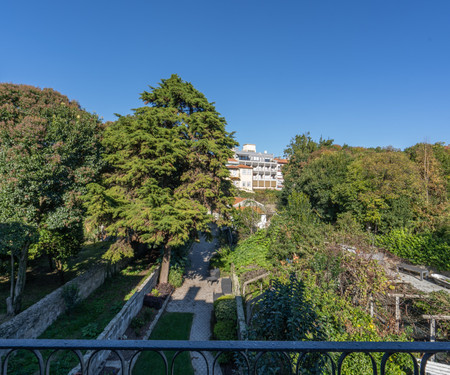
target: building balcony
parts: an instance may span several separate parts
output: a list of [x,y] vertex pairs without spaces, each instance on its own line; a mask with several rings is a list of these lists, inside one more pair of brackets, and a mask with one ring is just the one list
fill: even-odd
[[[240,358],[240,369],[242,374],[263,374],[259,367],[267,355],[278,361],[286,374],[302,374],[305,369],[313,369],[319,362],[326,374],[339,374],[347,361],[352,361],[351,353],[362,353],[366,355],[372,367],[373,374],[389,374],[388,364],[395,353],[407,353],[410,360],[409,366],[411,374],[424,375],[433,372],[432,367],[443,366],[431,361],[432,355],[440,353],[450,353],[450,342],[326,342],[304,341],[300,342],[240,341],[194,341],[120,340],[48,340],[42,339],[30,340],[0,339],[0,349],[2,353],[1,374],[8,374],[8,362],[17,350],[23,349],[31,351],[37,359],[35,374],[49,374],[52,363],[56,361],[55,354],[59,351],[71,351],[79,360],[79,375],[95,374],[99,365],[96,360],[99,353],[107,351],[116,355],[121,369],[118,374],[131,375],[137,356],[144,351],[152,351],[157,353],[164,365],[166,374],[171,374],[177,364],[176,359],[180,353],[188,351],[205,360],[205,374],[217,374],[217,361],[222,354],[229,352],[237,353],[235,358]],[[164,351],[176,352],[170,362]],[[374,358],[374,353],[384,353],[378,363]],[[81,353],[88,349],[87,355]]]

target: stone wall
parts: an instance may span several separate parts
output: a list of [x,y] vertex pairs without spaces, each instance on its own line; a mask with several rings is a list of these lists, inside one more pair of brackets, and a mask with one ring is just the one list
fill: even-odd
[[231,277],[233,289],[233,295],[235,296],[237,312],[238,334],[238,340],[247,340],[247,326],[245,321],[245,317],[243,303],[243,299],[241,295],[240,288],[240,284],[239,279],[234,270],[234,264],[231,264]]
[[88,296],[98,287],[102,285],[109,271],[103,266],[98,265],[92,268],[87,271],[46,296],[38,302],[8,321],[0,325],[0,337],[10,339],[32,339],[36,338],[44,332],[58,317],[66,308],[63,296],[63,290],[65,286],[74,284],[78,286],[80,299],[84,299]]
[[0,338],[9,339],[34,339],[41,335],[58,317],[58,316],[65,311],[66,307],[63,296],[63,288],[69,285],[76,284],[78,288],[80,300],[85,300],[92,292],[102,285],[105,279],[118,272],[128,264],[129,259],[124,259],[114,265],[99,264],[91,268],[87,271],[46,296],[36,303],[6,322],[0,325]]
[[[151,275],[147,277],[130,299],[126,303],[97,338],[99,340],[110,340],[119,339],[123,336],[131,321],[138,313],[142,307],[145,294],[149,293],[157,284],[159,273],[159,266]],[[90,370],[93,373],[97,373],[103,366],[109,356],[110,351],[101,351],[93,357],[90,364]],[[79,370],[79,366],[70,372],[70,374],[76,374]],[[87,354],[85,360],[91,355]]]

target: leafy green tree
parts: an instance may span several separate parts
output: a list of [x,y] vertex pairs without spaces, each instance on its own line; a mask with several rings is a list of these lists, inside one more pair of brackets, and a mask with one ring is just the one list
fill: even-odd
[[[30,86],[10,84],[0,84],[0,222],[6,225],[4,229],[14,231],[18,228],[32,228],[36,233],[44,229],[69,231],[80,226],[83,218],[83,210],[80,197],[85,193],[85,185],[95,178],[101,165],[99,142],[101,124],[96,116],[81,109],[79,104],[51,89],[41,89]],[[27,260],[31,241],[28,230],[16,232],[22,236],[16,240],[24,245],[12,252],[12,257],[18,264],[16,279],[11,274],[11,294],[7,302],[9,314],[16,313],[20,310],[22,292],[25,286]],[[12,251],[7,247],[2,247],[3,252]]]
[[430,200],[441,201],[444,199],[447,200],[447,185],[450,172],[450,150],[439,143],[433,145],[425,143],[419,143],[405,150],[405,151],[413,161],[417,164],[421,176],[424,181],[426,188],[427,203],[431,203]]
[[301,175],[303,168],[307,163],[313,153],[323,148],[328,148],[332,146],[333,140],[329,139],[325,140],[320,138],[319,142],[315,142],[311,137],[309,131],[301,135],[296,135],[285,150],[284,153],[289,160],[288,164],[284,166],[283,170],[284,180],[284,188],[281,195],[281,203],[286,206],[288,197],[296,187],[298,179]]
[[77,254],[83,242],[83,228],[80,222],[80,225],[69,228],[61,228],[50,230],[47,228],[42,228],[39,232],[39,241],[34,245],[32,250],[36,251],[39,255],[47,255],[50,262],[55,264],[62,284],[65,282],[64,273],[68,267],[68,260]]
[[[10,257],[10,295],[6,300],[8,312],[11,316],[14,312],[13,307],[14,297],[16,297],[16,304],[17,302],[17,298],[21,297],[21,291],[19,287],[24,283],[16,274],[21,275],[26,273],[28,250],[31,244],[37,240],[38,236],[36,227],[19,222],[9,221],[11,222],[0,222],[0,248],[4,258]],[[16,277],[18,281],[16,284]]]
[[151,86],[151,91],[142,93],[141,98],[148,106],[136,109],[132,115],[122,116],[115,122],[106,127],[103,141],[106,151],[107,170],[104,177],[104,190],[97,188],[91,190],[91,198],[103,207],[102,220],[109,218],[108,230],[130,241],[134,240],[155,246],[163,245],[164,250],[160,281],[167,283],[171,252],[171,247],[181,245],[200,230],[208,231],[208,225],[214,218],[212,213],[218,213],[218,225],[226,223],[231,208],[232,185],[225,166],[228,158],[232,156],[232,149],[236,144],[232,134],[225,130],[226,122],[202,93],[176,75],[172,75],[169,79],[163,79],[157,88]]
[[270,227],[268,229],[268,236],[270,239],[270,254],[272,254],[272,259],[277,261],[286,259],[292,257],[293,254],[302,255],[314,251],[320,246],[324,239],[323,226],[318,219],[317,214],[312,210],[310,202],[307,196],[303,193],[294,191],[288,198],[288,205],[272,218]]
[[303,168],[301,173],[296,181],[295,190],[305,193],[309,198],[312,207],[321,219],[328,222],[333,222],[337,220],[337,215],[343,211],[344,207],[338,198],[339,198],[335,191],[341,183],[345,183],[347,173],[347,169],[353,158],[349,152],[343,151],[334,152],[332,151],[326,151],[316,158],[307,163]]
[[239,234],[239,240],[244,239],[253,234],[258,230],[259,226],[263,220],[262,215],[267,215],[267,210],[265,206],[253,199],[247,199],[239,204],[238,208],[234,209],[233,214],[233,225],[237,230]]
[[[423,206],[425,194],[423,185],[416,165],[410,161],[404,153],[391,151],[377,152],[366,152],[361,154],[349,164],[345,182],[335,189],[336,198],[345,207],[344,211],[350,211],[360,223],[364,224],[367,229],[376,232],[380,230],[384,232],[396,226],[408,226],[411,220],[418,217]],[[391,220],[394,215],[396,220]]]
[[450,190],[450,149],[441,143],[436,143],[433,145],[425,143],[419,143],[405,150],[409,157],[417,166],[425,188],[425,197],[426,203],[422,209],[421,215],[422,219],[422,229],[427,230],[434,230],[439,227],[443,226],[444,222],[448,217]]

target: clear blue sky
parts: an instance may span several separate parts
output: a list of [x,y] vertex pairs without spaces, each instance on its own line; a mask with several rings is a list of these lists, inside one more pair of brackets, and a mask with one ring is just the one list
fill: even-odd
[[205,94],[227,120],[228,130],[235,131],[239,143],[255,143],[258,150],[281,154],[294,135],[309,131],[314,138],[333,138],[336,143],[370,147],[391,145],[401,149],[425,140],[450,142],[450,0],[302,0],[280,1],[251,0],[203,1],[138,0],[18,1],[2,1],[0,31],[1,50],[0,63],[0,82],[24,83],[44,87],[51,87],[76,100],[87,110],[96,112],[106,120],[114,120],[114,113],[127,114],[141,105],[138,94],[175,72]]

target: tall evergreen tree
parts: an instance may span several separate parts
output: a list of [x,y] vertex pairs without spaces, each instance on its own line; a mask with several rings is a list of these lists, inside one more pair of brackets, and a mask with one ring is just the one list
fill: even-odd
[[[112,217],[107,230],[125,238],[127,243],[133,240],[153,245],[163,245],[164,251],[160,282],[167,282],[172,247],[182,244],[199,231],[208,231],[208,224],[214,219],[213,212],[220,225],[226,223],[231,204],[232,186],[226,166],[227,159],[232,156],[232,149],[236,144],[232,134],[225,130],[226,122],[202,93],[176,75],[172,75],[169,79],[163,79],[157,88],[151,86],[151,91],[142,93],[141,98],[148,106],[136,109],[132,115],[122,116],[106,128],[103,142],[106,149],[106,159],[110,166],[105,175],[105,190],[92,186],[90,191],[99,191],[104,198],[100,199],[108,208],[101,217]],[[99,201],[93,193],[91,199]]]

